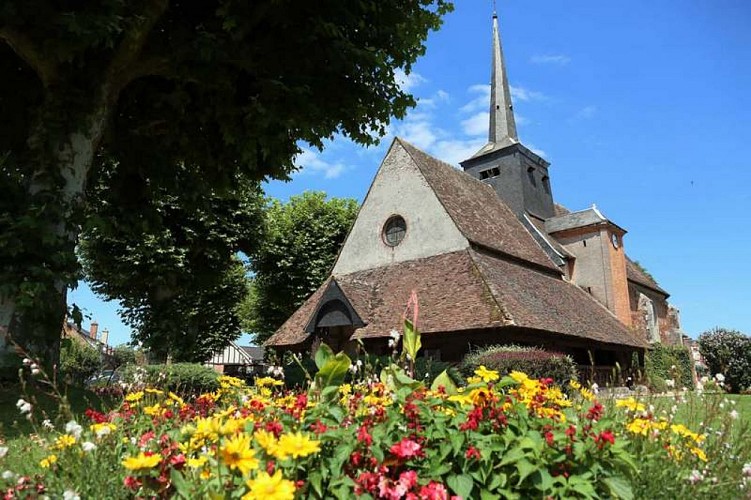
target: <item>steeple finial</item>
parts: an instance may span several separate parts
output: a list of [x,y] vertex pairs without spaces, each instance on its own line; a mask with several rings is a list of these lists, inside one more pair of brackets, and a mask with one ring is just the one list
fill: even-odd
[[518,142],[517,134],[510,91],[500,38],[497,15],[494,1],[493,26],[493,43],[490,113],[489,142],[493,149],[504,147]]

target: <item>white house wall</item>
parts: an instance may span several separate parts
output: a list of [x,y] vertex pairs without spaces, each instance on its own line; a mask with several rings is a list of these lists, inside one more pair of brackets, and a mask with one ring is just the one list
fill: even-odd
[[[341,251],[333,270],[335,276],[389,265],[393,263],[407,261],[465,249],[469,246],[467,239],[460,232],[422,175],[410,156],[398,142],[394,142],[382,164],[364,201],[356,221]],[[400,215],[405,219],[407,228],[405,237],[399,245],[391,247],[384,243],[382,235],[384,224],[393,215]]]

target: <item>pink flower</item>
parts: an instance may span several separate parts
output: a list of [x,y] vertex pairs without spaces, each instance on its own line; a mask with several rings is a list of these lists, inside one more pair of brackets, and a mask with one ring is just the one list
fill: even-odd
[[448,492],[443,484],[431,481],[428,485],[422,487],[419,492],[419,498],[426,500],[448,500]]
[[408,470],[401,473],[399,477],[399,483],[406,487],[409,490],[416,486],[418,477],[416,471],[412,470]]
[[420,455],[421,449],[421,445],[410,439],[405,438],[398,443],[393,445],[390,449],[391,453],[398,457],[402,459],[408,459]]

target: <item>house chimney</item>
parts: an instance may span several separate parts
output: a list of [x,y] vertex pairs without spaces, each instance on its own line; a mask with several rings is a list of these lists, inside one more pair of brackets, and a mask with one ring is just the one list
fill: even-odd
[[107,329],[103,329],[102,334],[100,339],[99,339],[103,344],[108,345],[108,338],[109,332]]
[[97,339],[98,327],[98,323],[96,322],[92,322],[90,326],[89,333],[90,337],[94,339]]

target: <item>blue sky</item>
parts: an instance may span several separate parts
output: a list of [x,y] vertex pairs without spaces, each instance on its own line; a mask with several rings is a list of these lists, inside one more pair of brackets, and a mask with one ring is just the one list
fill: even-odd
[[[732,327],[751,334],[751,274],[748,223],[751,193],[751,3],[746,0],[673,0],[624,2],[539,0],[535,2],[499,1],[499,22],[521,142],[551,161],[550,174],[555,201],[575,211],[595,204],[608,218],[629,231],[623,242],[629,256],[643,264],[672,295],[670,301],[680,309],[683,329],[693,337],[714,326]],[[420,101],[404,120],[390,124],[390,133],[377,147],[363,148],[339,137],[329,143],[323,152],[307,149],[298,159],[299,170],[288,183],[272,182],[265,187],[268,195],[283,199],[306,190],[323,190],[331,195],[362,200],[394,134],[455,165],[486,143],[491,41],[491,1],[459,0],[453,13],[447,16],[443,28],[429,37],[426,54],[401,81]],[[110,344],[128,341],[129,331],[117,318],[116,305],[97,300],[84,284],[69,296],[110,332]]]

